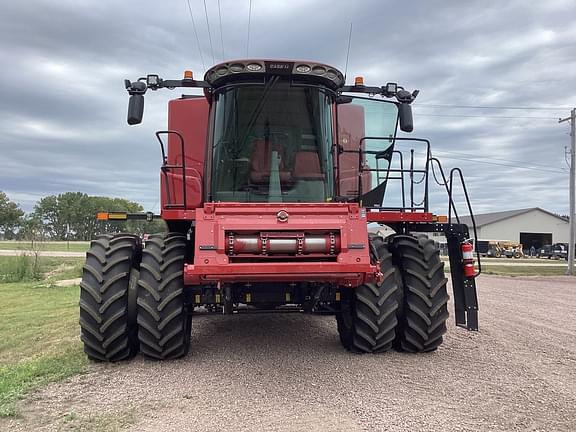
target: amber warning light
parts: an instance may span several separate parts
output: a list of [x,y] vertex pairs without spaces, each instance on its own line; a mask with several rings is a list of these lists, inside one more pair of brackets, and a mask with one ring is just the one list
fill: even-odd
[[193,79],[193,72],[189,70],[185,70],[187,71],[184,71],[184,79]]
[[100,212],[98,213],[97,214],[97,220],[127,220],[128,218],[127,213],[123,212]]

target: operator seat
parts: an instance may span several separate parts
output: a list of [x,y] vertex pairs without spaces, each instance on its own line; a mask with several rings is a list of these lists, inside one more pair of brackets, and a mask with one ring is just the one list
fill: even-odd
[[294,178],[300,179],[321,180],[325,178],[325,177],[321,170],[318,152],[313,151],[300,151],[295,154],[294,171]]
[[250,168],[250,179],[252,183],[259,184],[266,184],[269,182],[271,167],[271,156],[273,151],[276,151],[280,157],[279,172],[281,183],[289,182],[292,176],[291,172],[286,170],[284,162],[285,158],[284,149],[279,145],[268,142],[268,143],[263,139],[258,139],[254,141],[254,147],[251,159]]

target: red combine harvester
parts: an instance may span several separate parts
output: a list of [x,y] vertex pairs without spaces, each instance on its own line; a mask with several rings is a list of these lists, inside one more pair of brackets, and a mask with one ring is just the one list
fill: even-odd
[[[436,242],[419,233],[444,233],[449,254],[457,325],[475,331],[478,327],[474,258],[467,225],[460,224],[452,197],[454,181],[458,181],[472,212],[460,170],[454,169],[446,177],[438,160],[432,157],[428,140],[396,137],[397,125],[406,133],[413,130],[411,104],[419,91],[409,92],[392,82],[380,87],[365,86],[360,76],[348,87],[341,72],[322,63],[302,61],[241,60],[218,64],[207,71],[203,81],[196,81],[188,70],[182,80],[164,80],[154,74],[125,85],[130,96],[128,124],[141,123],[146,90],[201,87],[204,95],[185,95],[169,102],[168,130],[156,132],[162,150],[161,183],[161,214],[100,213],[99,219],[164,219],[170,232],[149,236],[143,248],[140,239],[130,234],[104,235],[92,241],[81,282],[80,321],[85,351],[90,359],[105,361],[125,360],[139,351],[152,359],[171,359],[185,355],[189,350],[192,312],[199,309],[228,314],[262,310],[335,313],[340,340],[346,349],[360,353],[379,353],[392,349],[413,352],[431,352],[441,344],[448,316],[447,280]],[[437,216],[429,211],[429,178],[436,180],[448,194],[448,216]],[[422,151],[402,148],[405,144],[418,146]]]

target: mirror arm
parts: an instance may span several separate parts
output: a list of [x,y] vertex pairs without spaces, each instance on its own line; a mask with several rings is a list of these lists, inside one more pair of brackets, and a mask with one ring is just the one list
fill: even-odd
[[[415,90],[411,93],[407,91],[401,86],[396,86],[396,84],[392,83],[393,87],[391,91],[388,90],[388,86],[377,87],[360,85],[356,86],[344,86],[339,89],[339,94],[346,92],[351,93],[364,93],[372,95],[378,95],[389,98],[395,97],[401,103],[411,104],[415,100],[419,93],[419,90]],[[345,99],[342,103],[346,103]]]

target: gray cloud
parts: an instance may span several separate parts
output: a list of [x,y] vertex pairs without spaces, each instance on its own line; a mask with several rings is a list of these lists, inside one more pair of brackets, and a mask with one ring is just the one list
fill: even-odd
[[[320,0],[265,1],[254,0],[249,57],[316,59],[344,69],[349,23],[353,20],[353,40],[347,76],[364,75],[367,82],[378,85],[394,80],[407,87],[422,90],[415,106],[416,135],[432,138],[435,154],[443,158],[446,168],[461,166],[466,174],[476,212],[535,206],[567,214],[569,189],[563,148],[569,141],[567,125],[558,125],[555,118],[569,114],[567,109],[536,111],[449,108],[432,105],[545,106],[567,108],[576,105],[576,61],[572,52],[576,42],[573,1],[551,0],[527,6],[525,1],[455,1],[384,2],[380,0],[351,2]],[[156,72],[167,78],[179,77],[184,69],[194,69],[197,78],[204,71],[185,2],[35,1],[4,4],[0,21],[0,151],[0,188],[29,210],[40,196],[78,190],[91,194],[122,196],[141,202],[148,210],[158,205],[159,150],[152,133],[166,126],[166,102],[181,93],[164,91],[148,95],[144,125],[129,128],[125,123],[127,97],[121,80]],[[246,57],[248,1],[221,0],[226,58]],[[201,40],[203,61],[207,68],[213,63],[206,28],[202,1],[190,0]],[[222,58],[216,2],[208,2],[215,62]],[[464,116],[545,117],[550,119],[459,117]],[[432,195],[439,204],[445,201],[439,194]]]

